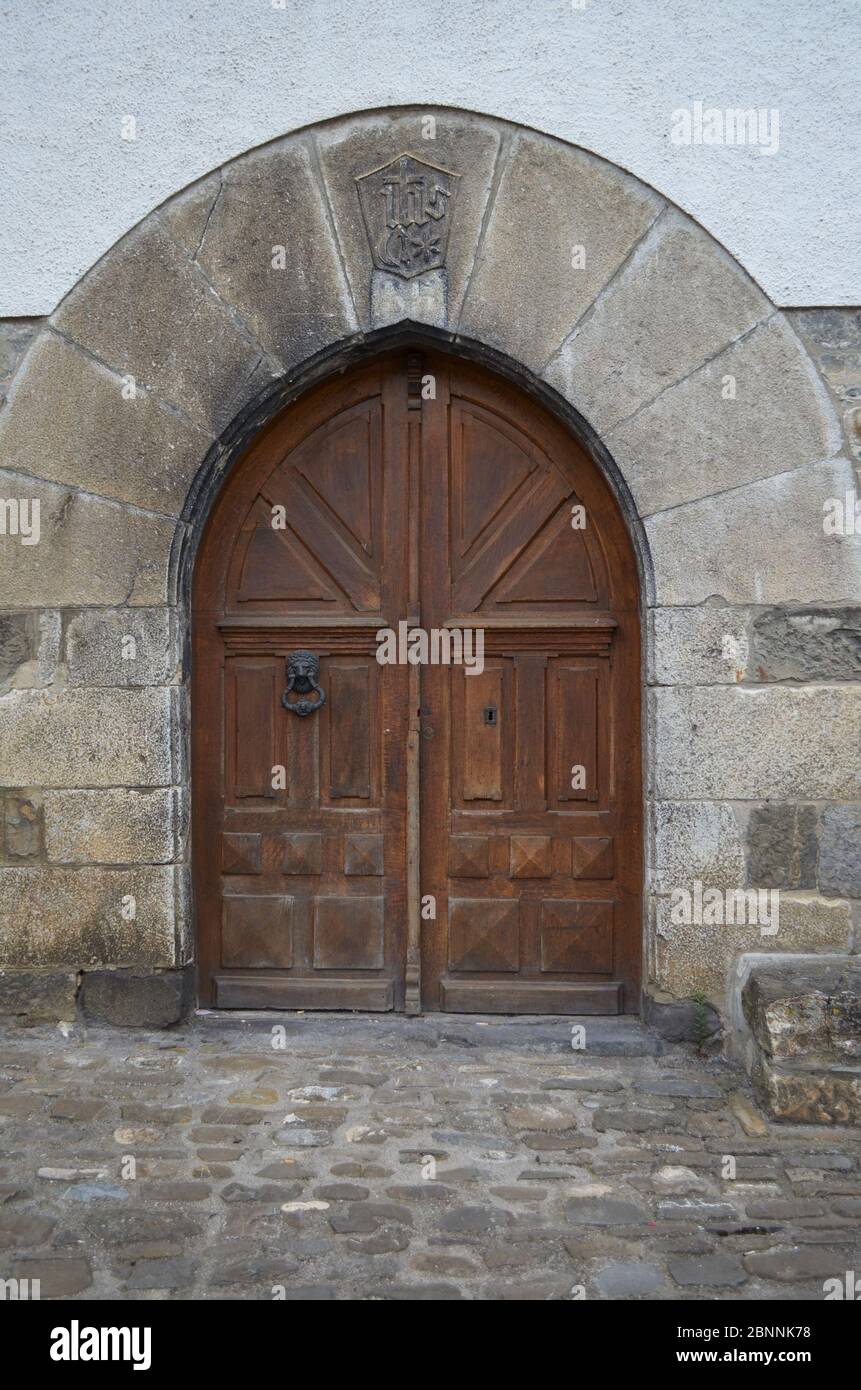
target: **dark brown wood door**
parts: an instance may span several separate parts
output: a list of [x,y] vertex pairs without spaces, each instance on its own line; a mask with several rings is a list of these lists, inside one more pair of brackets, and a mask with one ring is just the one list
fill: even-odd
[[[317,389],[267,427],[231,475],[207,525],[195,574],[193,613],[193,846],[201,1002],[218,1006],[572,1013],[634,1011],[638,1008],[640,865],[639,633],[636,574],[631,547],[611,494],[595,465],[559,424],[525,396],[482,370],[436,354],[397,352]],[[472,634],[473,664],[379,664],[378,633],[401,623],[429,634]],[[313,687],[301,679],[285,698],[288,657],[310,651]],[[444,657],[448,643],[441,638],[429,648]]]

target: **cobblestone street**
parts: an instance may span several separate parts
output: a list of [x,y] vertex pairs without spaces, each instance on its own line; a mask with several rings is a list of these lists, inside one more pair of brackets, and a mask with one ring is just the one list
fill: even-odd
[[0,1277],[40,1280],[42,1298],[203,1299],[819,1299],[824,1281],[858,1269],[861,1186],[858,1131],[766,1124],[734,1068],[659,1042],[632,1020],[586,1021],[586,1049],[572,1052],[567,1021],[308,1016],[218,1021],[205,1017],[171,1034],[34,1029],[7,1033],[0,1045]]

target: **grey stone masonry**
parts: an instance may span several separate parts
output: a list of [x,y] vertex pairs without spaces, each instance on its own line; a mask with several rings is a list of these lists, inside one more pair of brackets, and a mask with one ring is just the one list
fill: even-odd
[[[47,320],[0,322],[0,957],[16,1019],[31,980],[35,1017],[68,1007],[67,983],[83,971],[174,970],[193,957],[188,852],[189,600],[195,546],[222,478],[262,426],[312,382],[354,358],[410,338],[479,358],[542,398],[596,454],[629,527],[642,570],[646,776],[644,985],[673,1032],[710,1007],[727,1023],[739,957],[749,951],[857,953],[861,928],[861,514],[857,468],[861,458],[861,315],[857,309],[781,311],[703,228],[625,171],[567,143],[463,110],[404,107],[328,120],[231,160],[149,214],[87,273]],[[408,278],[380,254],[390,234],[382,191],[369,225],[361,182],[411,159],[439,177],[425,268]],[[783,893],[779,934],[770,942],[745,924],[719,928],[671,921],[670,893],[694,879],[726,891],[750,885]],[[610,1270],[605,1287],[625,1287],[629,1273]],[[729,1288],[738,1271],[713,1267]],[[123,900],[135,899],[137,916],[123,917]],[[38,536],[23,525],[38,509]]]

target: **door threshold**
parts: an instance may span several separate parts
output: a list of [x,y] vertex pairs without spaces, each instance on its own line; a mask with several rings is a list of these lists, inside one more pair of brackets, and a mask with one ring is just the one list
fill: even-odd
[[430,1012],[419,1015],[335,1011],[237,1010],[197,1009],[192,1025],[214,1035],[243,1032],[260,1040],[260,1045],[270,1045],[273,1028],[283,1029],[286,1037],[312,1034],[324,1049],[334,1044],[357,1045],[372,1037],[382,1059],[390,1051],[403,1055],[406,1046],[419,1052],[425,1047],[451,1046],[468,1056],[475,1048],[507,1049],[553,1055],[565,1070],[596,1057],[657,1056],[669,1050],[668,1045],[636,1015],[597,1016],[593,1015],[483,1015]]

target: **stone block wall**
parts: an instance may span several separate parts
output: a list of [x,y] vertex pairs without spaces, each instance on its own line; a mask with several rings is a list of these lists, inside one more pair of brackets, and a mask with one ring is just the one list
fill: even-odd
[[[314,378],[408,330],[484,360],[536,392],[574,428],[607,472],[634,539],[642,575],[647,865],[644,886],[644,986],[657,1005],[712,1006],[726,1016],[738,959],[752,951],[857,954],[861,921],[861,537],[824,532],[823,506],[858,491],[861,319],[857,310],[780,311],[702,228],[625,172],[565,143],[463,112],[436,112],[433,141],[424,140],[424,108],[338,119],[243,155],[151,214],[87,274],[48,320],[0,323],[0,498],[40,503],[41,541],[0,534],[0,1010],[68,1011],[80,973],[115,970],[129,991],[194,957],[188,874],[186,596],[194,545],[219,481],[252,433]],[[445,264],[408,282],[374,269],[354,181],[407,150],[459,176]],[[673,891],[701,888],[780,890],[780,930],[674,919]]]

